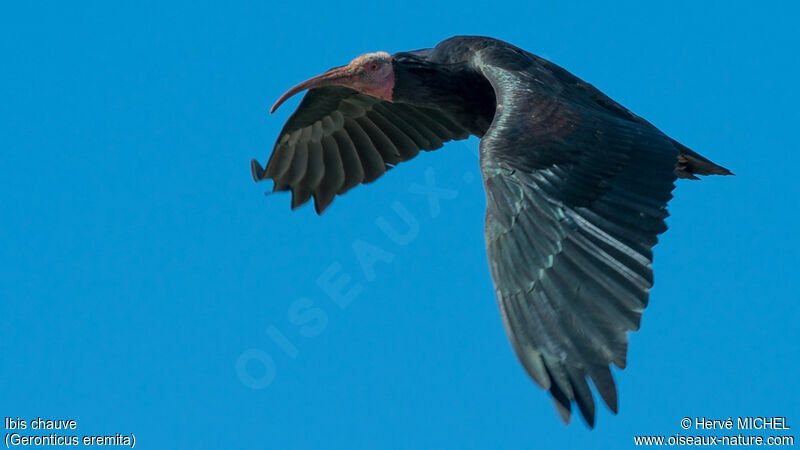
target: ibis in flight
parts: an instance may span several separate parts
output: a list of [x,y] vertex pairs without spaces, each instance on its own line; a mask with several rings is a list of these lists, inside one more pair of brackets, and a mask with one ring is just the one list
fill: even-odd
[[479,137],[480,168],[487,199],[485,238],[489,264],[503,325],[516,355],[532,380],[549,392],[562,419],[568,423],[574,401],[590,428],[594,425],[595,405],[588,379],[613,413],[617,412],[617,392],[609,366],[626,367],[627,331],[637,330],[653,283],[651,250],[666,227],[667,205],[677,178],[697,179],[699,175],[731,175],[730,171],[696,153],[563,68],[508,43],[488,37],[457,36],[443,41],[431,49],[395,53],[371,52],[299,84],[278,99],[271,112],[296,93],[308,91],[282,129],[265,168],[253,159],[251,166],[254,181],[273,180],[275,191],[291,191],[292,209],[312,200],[318,215],[338,196],[358,185],[373,182],[391,168],[420,154],[472,135]]

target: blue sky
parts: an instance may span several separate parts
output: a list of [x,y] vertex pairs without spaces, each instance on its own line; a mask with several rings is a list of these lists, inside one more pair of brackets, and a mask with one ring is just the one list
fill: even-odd
[[[509,2],[504,8],[477,1],[342,4],[311,0],[292,4],[156,2],[119,5],[102,2],[6,5],[0,17],[0,113],[2,218],[0,225],[0,416],[76,419],[78,434],[135,434],[139,448],[628,448],[634,434],[688,434],[678,426],[682,417],[786,416],[792,428],[800,428],[798,265],[800,260],[797,126],[799,118],[797,5],[724,2],[607,3]],[[577,418],[563,427],[547,395],[529,380],[513,355],[500,322],[486,260],[482,231],[485,200],[478,176],[477,139],[452,144],[399,167],[375,183],[352,190],[318,218],[310,205],[292,213],[287,195],[263,196],[270,186],[251,182],[249,159],[265,162],[280,128],[298,101],[294,99],[270,117],[266,109],[289,86],[367,51],[398,51],[429,47],[456,33],[499,37],[558,63],[695,150],[734,171],[738,176],[679,183],[670,206],[669,228],[655,250],[655,286],[639,332],[631,335],[627,370],[615,372],[621,407],[616,418],[602,406],[593,432]],[[404,238],[385,234],[386,223],[402,229],[399,211],[418,225]],[[434,208],[418,190],[432,182],[448,194]],[[338,280],[351,297],[336,302],[325,285]],[[364,270],[356,254],[373,251],[382,260]]]

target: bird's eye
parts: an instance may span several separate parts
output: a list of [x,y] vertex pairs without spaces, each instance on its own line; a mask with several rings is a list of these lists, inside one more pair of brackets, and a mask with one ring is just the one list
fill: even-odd
[[369,64],[368,67],[370,71],[376,71],[379,69],[379,65],[377,62],[373,62]]

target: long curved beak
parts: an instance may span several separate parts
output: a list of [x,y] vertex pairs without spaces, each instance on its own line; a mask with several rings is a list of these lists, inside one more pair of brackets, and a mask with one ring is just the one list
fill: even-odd
[[293,96],[302,91],[318,87],[334,85],[341,85],[352,79],[352,73],[348,65],[333,68],[322,74],[305,81],[291,88],[280,97],[270,109],[270,113],[274,113],[280,105]]

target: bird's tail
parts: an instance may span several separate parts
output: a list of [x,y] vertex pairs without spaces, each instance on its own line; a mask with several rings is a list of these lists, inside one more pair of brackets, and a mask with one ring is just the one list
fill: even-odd
[[734,175],[731,171],[726,168],[716,164],[685,146],[673,140],[674,144],[679,151],[678,160],[675,171],[679,178],[700,179],[695,175]]

